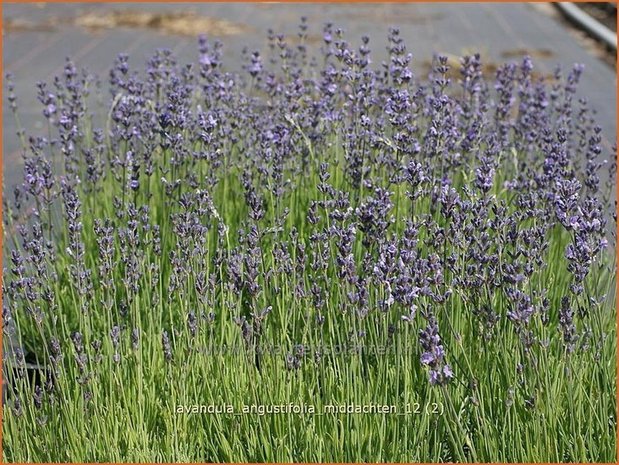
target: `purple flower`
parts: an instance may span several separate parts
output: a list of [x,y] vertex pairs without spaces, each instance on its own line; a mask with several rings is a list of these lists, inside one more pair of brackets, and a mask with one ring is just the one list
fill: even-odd
[[453,372],[450,366],[445,360],[445,353],[438,330],[438,326],[435,318],[431,313],[426,316],[427,323],[426,328],[419,331],[419,342],[423,351],[420,358],[421,364],[428,367],[429,380],[431,385],[443,385],[453,378]]
[[172,352],[171,343],[169,338],[168,333],[165,329],[162,333],[161,342],[162,340],[162,345],[164,356],[166,362],[171,362],[173,357]]

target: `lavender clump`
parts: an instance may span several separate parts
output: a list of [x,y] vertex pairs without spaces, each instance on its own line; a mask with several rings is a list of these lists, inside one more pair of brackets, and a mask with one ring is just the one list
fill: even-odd
[[[37,83],[36,93],[49,135],[28,137],[20,128],[25,174],[5,201],[6,260],[3,284],[3,332],[34,349],[43,369],[29,382],[23,349],[15,350],[10,380],[14,385],[10,435],[30,421],[41,431],[59,431],[18,459],[59,459],[40,451],[60,450],[58,443],[74,444],[79,431],[99,431],[104,417],[133,418],[156,429],[134,436],[160,442],[184,460],[184,449],[163,436],[184,439],[185,420],[168,421],[168,404],[183,405],[199,395],[218,402],[230,392],[240,400],[297,395],[305,400],[340,396],[361,399],[368,391],[408,400],[413,392],[425,398],[455,401],[445,414],[464,432],[461,440],[443,439],[434,456],[441,461],[494,461],[477,439],[497,420],[484,417],[491,410],[518,419],[495,431],[507,437],[530,437],[531,430],[512,431],[513,424],[528,425],[548,416],[547,393],[558,393],[551,406],[564,418],[574,414],[566,397],[581,379],[595,379],[599,400],[579,395],[578,415],[585,419],[590,400],[602,412],[615,385],[603,363],[614,351],[615,225],[613,194],[616,164],[588,103],[576,94],[583,67],[540,80],[530,57],[501,66],[492,77],[479,53],[461,58],[434,56],[429,74],[413,68],[413,59],[398,28],[389,29],[386,62],[375,64],[368,36],[355,47],[333,23],[323,26],[321,56],[312,57],[310,25],[303,19],[294,40],[270,30],[266,50],[245,49],[240,72],[228,69],[221,43],[202,35],[198,41],[198,63],[181,65],[170,50],[157,50],[141,72],[128,55],[120,54],[109,75],[109,102],[105,108],[89,108],[98,81],[68,61],[53,83]],[[265,453],[236,429],[229,449],[260,460]],[[564,455],[547,461],[582,460],[571,442]],[[70,405],[78,428],[69,430],[60,423]],[[18,112],[15,83],[7,81],[10,110]],[[222,458],[207,439],[203,457]],[[308,462],[341,457],[302,455]],[[208,423],[223,437],[219,424]]]

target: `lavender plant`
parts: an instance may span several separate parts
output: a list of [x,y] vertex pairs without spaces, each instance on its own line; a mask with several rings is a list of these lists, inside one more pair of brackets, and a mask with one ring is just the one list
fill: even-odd
[[[452,70],[446,57],[436,56],[428,80],[411,69],[411,55],[396,29],[388,31],[388,61],[373,67],[368,37],[355,49],[332,24],[325,25],[321,56],[312,58],[306,45],[307,25],[304,19],[295,41],[270,31],[268,51],[248,51],[240,73],[225,69],[221,43],[200,36],[197,63],[179,64],[169,50],[158,50],[140,72],[126,55],[119,55],[109,75],[109,104],[102,109],[91,98],[104,87],[68,60],[60,77],[36,86],[48,134],[29,136],[18,124],[24,162],[24,179],[4,195],[3,327],[6,341],[16,339],[37,364],[28,370],[22,356],[4,359],[6,394],[3,419],[3,447],[6,461],[259,462],[439,461],[546,462],[616,461],[615,171],[614,150],[603,149],[601,131],[577,89],[582,66],[548,80],[536,78],[530,58],[501,66],[494,77],[487,77],[479,55],[463,57],[460,70]],[[330,412],[332,405],[369,406],[396,405],[397,415]],[[243,413],[243,405],[303,406],[300,412]],[[7,76],[9,105],[17,117],[18,103],[11,77]],[[209,411],[191,414],[194,405],[207,406]]]

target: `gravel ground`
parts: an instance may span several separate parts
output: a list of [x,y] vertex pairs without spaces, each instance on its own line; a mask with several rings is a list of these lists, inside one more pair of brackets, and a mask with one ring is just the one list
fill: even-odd
[[589,2],[587,3],[579,3],[578,6],[590,15],[615,32],[617,29],[616,7],[610,2]]
[[[616,50],[609,47],[601,41],[593,37],[586,31],[577,24],[571,21],[552,6],[548,5],[549,9],[548,14],[553,16],[564,25],[581,44],[585,48],[605,62],[613,69],[616,69],[616,63],[617,55]],[[597,3],[579,3],[576,5],[592,17],[600,22],[611,30],[616,32],[616,9],[611,3],[605,2]]]

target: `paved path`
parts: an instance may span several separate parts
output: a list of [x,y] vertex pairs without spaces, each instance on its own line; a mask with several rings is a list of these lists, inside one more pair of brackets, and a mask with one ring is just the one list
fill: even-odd
[[[266,31],[271,26],[276,32],[295,33],[300,16],[307,15],[310,26],[310,43],[319,47],[320,29],[328,20],[344,29],[350,42],[358,45],[363,34],[370,36],[375,61],[380,62],[385,56],[387,28],[392,25],[400,27],[402,35],[413,54],[417,74],[422,74],[425,62],[436,52],[458,55],[480,50],[487,60],[500,63],[526,49],[532,54],[538,71],[547,75],[559,64],[568,69],[575,62],[584,63],[586,70],[580,89],[597,111],[608,147],[616,136],[616,72],[585,49],[556,19],[546,15],[530,4],[362,4],[348,5],[326,4],[104,4],[85,4],[5,4],[3,8],[5,25],[10,19],[16,27],[4,33],[3,68],[15,75],[22,119],[26,127],[35,127],[40,119],[35,84],[38,80],[48,80],[61,71],[66,56],[71,56],[80,67],[85,67],[104,78],[116,55],[121,52],[130,53],[133,66],[141,66],[156,48],[165,47],[174,50],[182,63],[197,59],[196,41],[191,37],[164,34],[152,29],[122,27],[95,32],[71,24],[71,18],[83,14],[101,16],[119,9],[177,12],[187,11],[245,26],[245,32],[224,37],[225,63],[231,68],[238,67],[241,50],[245,44],[254,49],[263,49],[266,45]],[[7,188],[21,179],[21,165],[14,123],[4,101],[3,146],[5,182]],[[24,18],[32,24],[40,23],[53,24],[46,30],[33,30],[23,23]]]

